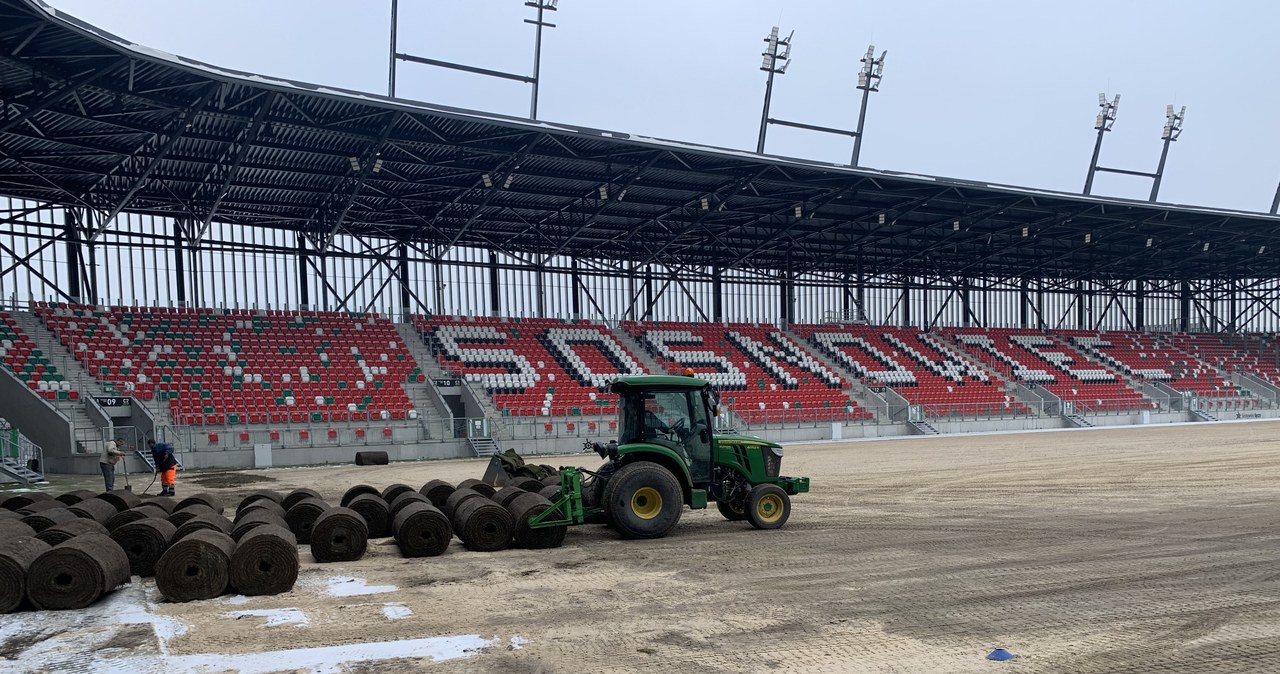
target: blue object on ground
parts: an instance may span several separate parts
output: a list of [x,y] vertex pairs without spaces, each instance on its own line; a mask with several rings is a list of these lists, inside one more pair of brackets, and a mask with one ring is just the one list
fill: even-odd
[[1004,648],[996,648],[985,657],[988,659],[998,661],[1006,661],[1014,659],[1016,656]]

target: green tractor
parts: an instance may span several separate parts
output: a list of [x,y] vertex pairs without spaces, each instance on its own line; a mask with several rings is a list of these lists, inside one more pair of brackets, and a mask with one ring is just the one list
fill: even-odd
[[693,377],[648,375],[619,378],[610,389],[619,396],[618,439],[605,444],[587,443],[607,462],[595,471],[578,468],[560,469],[561,495],[552,508],[529,522],[535,528],[605,522],[626,538],[657,538],[667,535],[678,522],[685,506],[702,510],[713,500],[723,517],[732,521],[747,520],[758,529],[774,529],[784,525],[790,515],[790,496],[809,491],[809,478],[781,476],[782,446],[756,437],[715,433],[713,422],[719,411],[719,398],[707,381]]

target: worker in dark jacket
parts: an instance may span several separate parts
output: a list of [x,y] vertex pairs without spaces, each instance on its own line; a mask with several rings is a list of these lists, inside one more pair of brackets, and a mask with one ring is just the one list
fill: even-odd
[[155,465],[155,470],[159,474],[162,487],[161,496],[175,496],[177,461],[174,455],[174,447],[168,442],[156,443],[154,439],[149,439],[148,443]]

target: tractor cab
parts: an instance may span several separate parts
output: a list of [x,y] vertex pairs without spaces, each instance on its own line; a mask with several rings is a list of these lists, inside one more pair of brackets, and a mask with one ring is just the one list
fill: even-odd
[[630,377],[615,384],[613,390],[619,395],[618,446],[645,444],[655,445],[669,450],[682,460],[692,483],[701,484],[711,482],[713,449],[712,418],[717,410],[716,395],[704,380],[685,377],[657,377]]

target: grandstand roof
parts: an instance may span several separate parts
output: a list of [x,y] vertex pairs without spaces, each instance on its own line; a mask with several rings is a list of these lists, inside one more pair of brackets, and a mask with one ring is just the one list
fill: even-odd
[[432,253],[451,245],[479,246],[528,258],[556,254],[683,267],[712,266],[805,272],[1101,279],[1280,278],[1280,217],[1263,214],[1123,200],[834,165],[450,108],[225,70],[135,45],[33,0],[0,1],[0,194],[85,208],[104,216],[124,211],[159,213],[190,219],[197,234],[210,219],[303,231],[321,243],[338,232],[411,241]]

